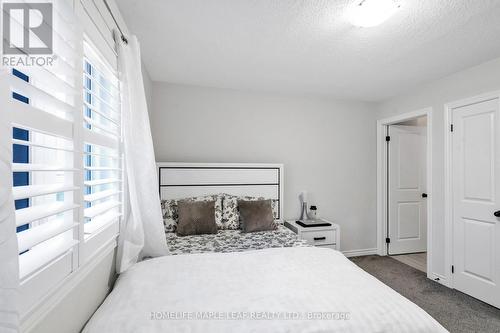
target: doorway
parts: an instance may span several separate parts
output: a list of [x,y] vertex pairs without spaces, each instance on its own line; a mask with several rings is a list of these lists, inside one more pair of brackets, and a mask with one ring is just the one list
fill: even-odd
[[378,219],[379,235],[378,246],[380,255],[388,255],[401,262],[427,273],[428,277],[433,277],[429,269],[431,262],[431,236],[432,226],[430,197],[432,188],[431,159],[431,109],[429,108],[386,119],[380,120],[378,124],[379,143],[378,148]]
[[426,175],[427,115],[393,124],[388,125],[386,138],[388,155],[387,170],[388,174],[387,193],[388,210],[387,231],[387,251],[389,255],[402,262],[422,271],[426,272],[427,232],[427,204]]

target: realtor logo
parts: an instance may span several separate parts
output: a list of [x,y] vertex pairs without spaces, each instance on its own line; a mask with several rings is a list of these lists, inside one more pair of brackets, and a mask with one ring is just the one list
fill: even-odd
[[3,3],[3,53],[13,55],[42,55],[52,54],[53,50],[53,3]]

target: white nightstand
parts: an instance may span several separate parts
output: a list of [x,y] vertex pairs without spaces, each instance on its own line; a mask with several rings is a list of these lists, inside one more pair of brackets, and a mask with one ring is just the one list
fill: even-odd
[[328,247],[336,250],[340,250],[340,229],[339,225],[321,218],[322,221],[327,222],[332,224],[331,226],[319,227],[310,227],[306,228],[299,225],[293,220],[289,220],[285,221],[284,225],[291,230],[297,234],[299,238],[307,240],[309,244],[320,247]]

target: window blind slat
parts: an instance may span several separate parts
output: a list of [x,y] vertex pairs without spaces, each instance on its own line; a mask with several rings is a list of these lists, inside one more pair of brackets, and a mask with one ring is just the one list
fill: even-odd
[[14,163],[13,162],[12,167],[13,172],[22,172],[43,171],[76,171],[79,170],[71,167],[64,166],[50,165],[41,164],[21,163]]
[[120,159],[120,157],[115,155],[99,153],[91,152],[83,152],[83,154],[90,156],[96,156],[105,158],[114,159]]
[[13,192],[14,200],[22,199],[51,194],[63,192],[72,191],[79,189],[80,188],[70,184],[55,184],[51,185],[35,185],[21,186],[17,186],[13,188]]
[[68,95],[77,95],[78,91],[75,86],[73,86],[67,81],[61,77],[55,72],[50,70],[46,67],[31,66],[29,67],[24,67],[21,71],[33,79],[30,81],[35,83],[36,86],[39,81],[41,85],[44,84],[44,88],[56,89],[56,91],[64,93]]
[[58,220],[56,221],[52,221],[30,229],[23,231],[18,234],[18,240],[19,254],[28,250],[32,247],[52,238],[79,225],[70,220]]
[[36,147],[40,148],[56,150],[71,152],[75,151],[74,150],[69,148],[59,147],[47,144],[37,143],[37,142],[14,139],[12,141],[13,145],[14,144],[26,146]]
[[108,184],[114,183],[121,182],[121,179],[115,178],[107,178],[105,179],[100,179],[96,180],[86,181],[84,183],[85,186],[95,186],[99,185]]
[[121,193],[121,191],[115,190],[104,190],[106,191],[101,191],[96,193],[90,194],[84,196],[84,201],[91,202],[104,199],[112,196],[117,195]]
[[54,51],[54,56],[58,57],[57,65],[52,68],[48,69],[50,71],[58,75],[64,75],[63,81],[69,82],[70,81],[71,81],[73,85],[75,80],[80,78],[76,69],[75,66],[66,59],[55,52]]
[[106,212],[121,205],[121,203],[116,201],[108,201],[103,203],[84,209],[84,217],[89,218],[93,218]]
[[55,135],[71,139],[73,134],[73,125],[71,121],[67,120],[33,107],[27,104],[17,101],[12,101],[8,107],[12,110],[11,114],[12,122],[17,125],[30,129],[35,129],[38,131]]
[[79,205],[71,203],[63,203],[57,202],[52,204],[44,205],[39,205],[17,210],[16,213],[16,225],[21,226],[44,218],[48,217],[74,209],[79,207]]
[[[59,54],[57,55],[64,59],[69,63],[73,60],[78,58],[77,56],[77,52],[78,52],[76,47],[74,47],[74,43],[71,41],[69,35],[66,39],[61,35],[60,31],[54,31],[54,44],[55,44],[59,43],[58,48]],[[71,67],[76,68],[77,64],[76,63]]]
[[85,170],[94,171],[119,171],[123,170],[121,168],[109,167],[102,167],[94,166],[92,167],[84,167]]
[[89,144],[102,146],[107,147],[111,149],[117,149],[118,147],[118,140],[110,135],[106,135],[92,131],[86,128],[84,130],[84,141],[88,143]]
[[74,107],[49,93],[19,78],[12,76],[9,80],[10,85],[12,90],[40,103],[41,103],[51,110],[63,112],[67,114],[72,114],[74,111]]
[[110,212],[93,218],[91,223],[86,223],[84,226],[84,230],[85,234],[91,234],[97,231],[98,230],[103,228],[120,217],[122,216],[122,214],[118,212]]

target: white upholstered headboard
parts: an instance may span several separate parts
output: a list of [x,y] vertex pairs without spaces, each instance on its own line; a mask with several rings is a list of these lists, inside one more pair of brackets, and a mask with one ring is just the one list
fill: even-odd
[[283,216],[283,164],[247,164],[225,163],[193,163],[159,162],[157,165],[158,173],[160,198],[163,200],[168,199],[175,199],[212,194],[225,193],[236,195],[243,195],[261,197],[278,200],[279,208],[278,220]]

